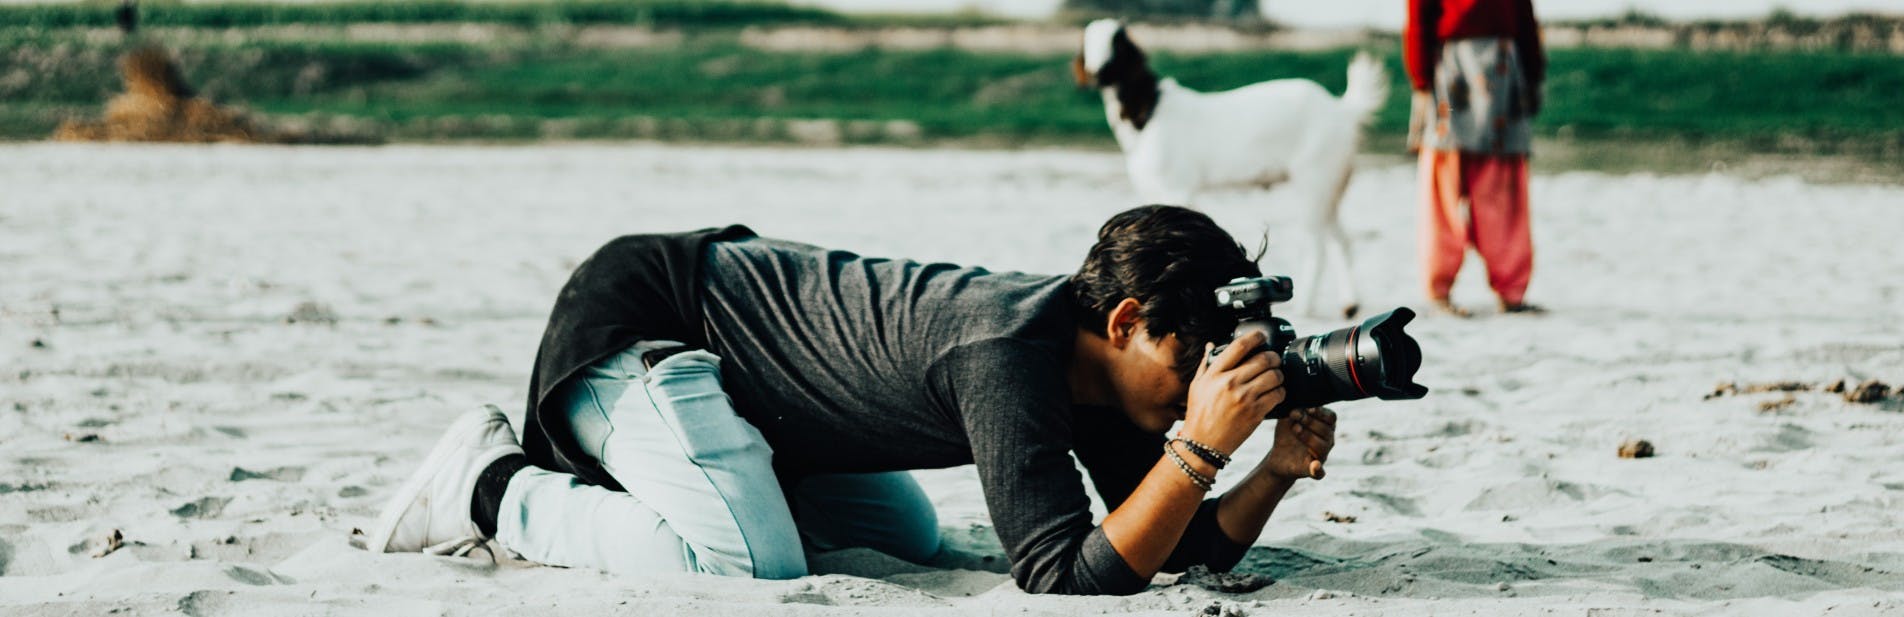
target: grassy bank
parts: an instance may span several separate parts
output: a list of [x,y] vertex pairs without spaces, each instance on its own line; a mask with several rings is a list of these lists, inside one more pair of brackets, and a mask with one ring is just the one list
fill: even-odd
[[[310,42],[209,38],[173,46],[186,77],[208,96],[299,123],[398,139],[647,138],[784,141],[1111,145],[1097,96],[1072,87],[1064,54],[984,53],[956,49],[778,52],[746,47],[730,29],[697,30],[666,44],[618,49],[575,44],[555,34],[479,44],[457,42]],[[1891,161],[1904,161],[1904,64],[1895,56],[1846,52],[1696,52],[1680,50],[1559,49],[1552,52],[1546,111],[1536,124],[1541,137],[1564,140],[1627,139],[1734,144],[1747,150],[1798,154],[1845,153]],[[63,116],[92,112],[120,86],[112,62],[125,45],[114,35],[75,29],[0,28],[0,98],[0,139],[33,139],[45,137]],[[1153,53],[1154,67],[1196,89],[1222,89],[1273,77],[1307,77],[1339,92],[1351,49],[1325,51],[1256,51],[1209,54]],[[1407,121],[1406,89],[1397,53],[1388,51],[1395,93],[1374,127],[1379,141],[1397,141]],[[402,5],[362,10],[418,10]]]
[[[683,0],[569,0],[541,3],[475,3],[445,0],[425,0],[404,2],[318,2],[293,4],[256,2],[206,3],[144,2],[140,22],[144,26],[206,28],[237,28],[278,25],[329,25],[359,23],[469,23],[535,25],[555,22],[581,24],[632,24],[662,26],[733,26],[799,23],[835,23],[843,19],[833,12],[778,3]],[[114,13],[95,3],[0,5],[0,23],[15,28],[113,27]]]
[[[192,2],[140,1],[139,23],[144,26],[216,29],[290,25],[405,24],[473,23],[518,26],[537,26],[551,24],[705,28],[792,25],[849,25],[859,27],[917,26],[944,27],[1003,23],[1001,19],[974,13],[863,15],[848,16],[818,8],[791,5],[771,0],[551,0],[544,2],[517,0],[470,2],[459,0],[422,0],[402,2],[374,2],[367,0],[336,0],[292,3],[274,2]],[[0,4],[0,27],[42,29],[115,27],[114,2],[95,0],[48,4]]]

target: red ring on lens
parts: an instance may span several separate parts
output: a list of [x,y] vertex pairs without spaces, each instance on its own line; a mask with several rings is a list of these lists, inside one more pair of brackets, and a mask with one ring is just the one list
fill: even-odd
[[1359,324],[1351,329],[1348,344],[1348,359],[1349,371],[1358,394],[1366,395],[1367,393],[1360,382],[1357,367],[1359,363],[1357,354],[1359,342],[1358,338],[1359,334]]

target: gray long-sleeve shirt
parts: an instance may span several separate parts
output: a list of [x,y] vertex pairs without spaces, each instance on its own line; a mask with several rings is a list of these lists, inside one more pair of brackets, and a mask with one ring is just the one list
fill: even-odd
[[[1065,277],[990,272],[982,269],[871,258],[794,243],[758,238],[711,243],[704,257],[701,315],[710,350],[723,358],[723,381],[740,414],[760,429],[776,452],[776,464],[785,474],[863,472],[976,465],[996,531],[1010,556],[1014,578],[1029,591],[1098,594],[1132,593],[1147,585],[1118,555],[1092,519],[1082,477],[1071,455],[1076,450],[1110,508],[1122,502],[1161,455],[1161,436],[1142,433],[1117,409],[1073,407],[1065,370],[1078,328]],[[1243,550],[1214,527],[1214,499],[1203,508],[1170,566],[1208,563],[1220,569],[1233,565]]]
[[[576,449],[563,412],[551,396],[579,370],[640,340],[674,340],[706,348],[722,357],[723,385],[741,415],[760,429],[775,452],[776,466],[786,482],[809,473],[882,471],[976,465],[990,514],[1020,587],[1038,593],[1129,594],[1149,584],[1129,568],[1091,519],[1078,458],[1107,507],[1118,508],[1161,457],[1162,436],[1140,431],[1119,410],[1072,405],[1065,370],[1079,328],[1064,278],[872,258],[758,237],[742,226],[688,233],[624,236],[608,243],[578,267],[557,297],[532,373],[523,445],[532,465],[573,474],[583,483],[621,489],[597,462]],[[1205,501],[1163,569],[1173,572],[1200,563],[1224,571],[1240,560],[1246,547],[1232,542],[1218,530],[1213,499]]]

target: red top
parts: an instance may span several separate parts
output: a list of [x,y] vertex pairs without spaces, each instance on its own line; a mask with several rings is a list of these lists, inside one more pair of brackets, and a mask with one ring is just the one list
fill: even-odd
[[1440,41],[1471,37],[1507,37],[1515,41],[1525,78],[1537,88],[1544,78],[1545,61],[1531,0],[1408,0],[1408,20],[1403,32],[1404,60],[1415,91],[1427,91],[1433,88],[1434,63],[1440,58]]

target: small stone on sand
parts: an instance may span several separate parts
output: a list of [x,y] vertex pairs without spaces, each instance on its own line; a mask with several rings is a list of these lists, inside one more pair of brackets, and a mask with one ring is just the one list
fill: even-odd
[[1643,440],[1628,440],[1620,445],[1618,451],[1618,456],[1625,459],[1648,458],[1653,457],[1655,452],[1653,446],[1649,441]]
[[333,325],[338,321],[338,317],[334,311],[326,306],[315,302],[307,301],[299,304],[284,318],[285,323],[291,324],[306,323]]
[[114,529],[103,536],[101,546],[90,555],[94,558],[99,558],[110,554],[123,546],[123,536],[119,529]]
[[1845,400],[1854,403],[1873,403],[1888,397],[1890,393],[1890,387],[1879,380],[1868,380],[1844,393]]
[[1714,390],[1703,397],[1708,400],[1714,398],[1731,395],[1773,392],[1787,392],[1808,391],[1814,388],[1811,384],[1794,381],[1777,381],[1779,382],[1749,383],[1723,382],[1715,386]]

